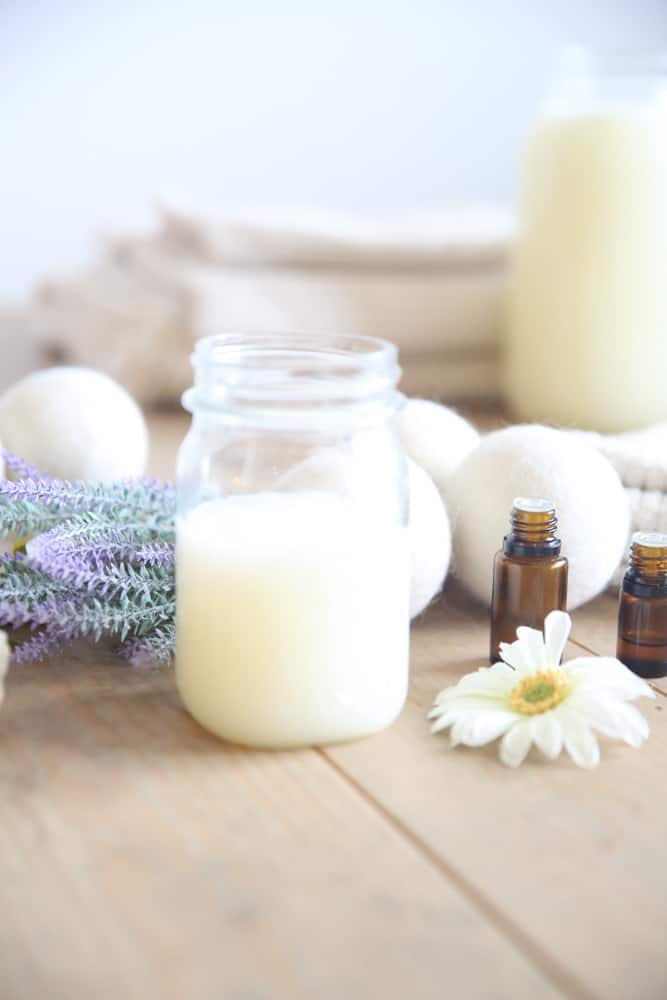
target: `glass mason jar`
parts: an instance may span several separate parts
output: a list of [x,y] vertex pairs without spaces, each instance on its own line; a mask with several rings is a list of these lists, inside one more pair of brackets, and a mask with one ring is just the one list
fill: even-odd
[[506,387],[512,410],[520,418],[615,432],[667,419],[667,279],[667,59],[653,54],[597,54],[578,49],[567,52],[559,81],[534,130],[525,158],[519,212],[519,227],[510,296],[506,349]]
[[401,711],[407,692],[409,639],[409,555],[407,535],[407,468],[393,420],[403,397],[395,390],[400,374],[394,345],[366,337],[314,338],[294,335],[230,335],[202,339],[193,356],[195,381],[182,400],[194,417],[178,458],[176,680],[184,705],[203,726],[225,739],[251,746],[282,747],[324,744],[363,736],[388,726]]

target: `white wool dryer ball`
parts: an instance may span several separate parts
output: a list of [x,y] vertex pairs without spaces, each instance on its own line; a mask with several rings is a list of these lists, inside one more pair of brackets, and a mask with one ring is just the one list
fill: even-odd
[[55,367],[32,373],[18,381],[0,396],[0,434],[5,448],[54,477],[66,479],[104,480],[141,475],[145,470],[148,451],[148,431],[141,410],[125,389],[101,372],[80,367]]
[[445,497],[453,473],[470,452],[476,447],[480,439],[478,431],[466,420],[452,409],[431,400],[409,399],[397,417],[397,429],[402,445],[408,456],[425,470]]
[[513,500],[519,496],[546,497],[555,503],[563,554],[569,560],[568,607],[573,609],[598,595],[609,582],[624,552],[629,528],[629,504],[618,475],[609,462],[590,444],[561,431],[538,425],[518,425],[487,434],[454,474],[449,493],[454,535],[454,572],[480,600],[490,605],[494,553],[502,547],[503,537],[508,531]]
[[411,555],[411,580],[410,611],[411,619],[421,613],[441,590],[448,571],[451,554],[451,534],[448,514],[437,487],[425,471],[409,458],[409,532]]
[[[421,613],[441,589],[447,574],[451,555],[451,535],[448,515],[438,490],[425,471],[408,458],[409,488],[409,536],[411,567],[410,613],[412,618]],[[333,447],[314,454],[279,477],[272,488],[282,491],[321,490],[335,493],[353,502],[365,502],[371,495],[377,480],[373,475],[373,468],[349,455],[342,454]],[[383,498],[380,494],[374,502],[381,505]]]

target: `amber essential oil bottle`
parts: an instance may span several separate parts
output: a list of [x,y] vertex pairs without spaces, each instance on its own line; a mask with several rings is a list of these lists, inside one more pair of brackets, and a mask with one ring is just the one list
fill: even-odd
[[520,498],[513,500],[510,531],[504,538],[503,548],[495,555],[491,615],[490,661],[499,660],[499,642],[514,642],[517,627],[524,625],[543,630],[545,617],[551,610],[566,609],[568,564],[567,559],[560,555],[561,543],[557,535],[557,518],[554,504],[548,498]]
[[638,532],[633,536],[629,567],[624,577],[620,594],[618,627],[617,658],[637,674],[645,678],[667,677],[667,534]]

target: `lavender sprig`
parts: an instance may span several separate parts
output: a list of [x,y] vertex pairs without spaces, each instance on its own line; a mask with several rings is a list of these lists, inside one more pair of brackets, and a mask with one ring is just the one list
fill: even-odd
[[5,465],[9,469],[21,478],[40,479],[48,478],[36,466],[29,464],[23,459],[17,456],[5,449],[1,449],[0,454]]
[[175,628],[172,621],[162,626],[158,626],[145,636],[132,638],[125,641],[120,648],[120,655],[127,659],[135,667],[150,667],[168,663],[172,658],[175,645]]
[[89,484],[84,482],[71,483],[66,481],[43,479],[21,479],[16,481],[7,480],[0,482],[0,533],[34,534],[47,530],[77,514],[86,513],[102,515],[113,520],[116,524],[137,523],[159,530],[173,521],[175,499],[171,487],[160,489],[140,483]]
[[175,496],[172,485],[146,479],[108,483],[65,482],[45,476],[20,459],[5,453],[5,462],[22,479],[0,482],[0,535],[16,534],[29,538],[25,554],[0,557],[0,625],[15,628],[29,624],[34,634],[14,647],[14,662],[42,659],[82,637],[120,639],[122,655],[137,665],[168,663],[174,648],[175,586],[174,582]]
[[91,574],[115,565],[142,566],[173,566],[174,540],[173,528],[157,528],[144,524],[112,525],[107,516],[84,514],[74,516],[67,521],[39,535],[28,543],[27,551],[32,565],[51,575],[73,582],[84,580]]
[[60,651],[72,642],[77,637],[71,629],[50,625],[36,632],[13,648],[12,655],[12,663],[18,664],[36,661],[41,661]]
[[56,576],[51,576],[30,565],[22,554],[0,556],[0,625],[15,628],[34,622],[41,621],[43,617],[41,610],[43,606],[67,593],[67,586]]

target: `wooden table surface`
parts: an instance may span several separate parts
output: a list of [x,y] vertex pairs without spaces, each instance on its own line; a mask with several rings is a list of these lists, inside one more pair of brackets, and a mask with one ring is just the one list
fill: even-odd
[[[661,1000],[667,996],[667,831],[664,783],[667,760],[667,684],[652,703],[640,703],[651,724],[651,738],[640,751],[603,741],[602,764],[594,773],[580,770],[565,759],[550,764],[534,752],[517,772],[499,764],[496,744],[483,750],[449,749],[447,738],[431,736],[425,716],[436,692],[485,660],[487,617],[451,584],[444,595],[413,628],[411,687],[407,706],[396,724],[379,736],[323,750],[256,752],[225,745],[205,733],[180,707],[171,671],[136,671],[99,649],[85,648],[51,662],[12,670],[0,720],[0,1000],[274,1000],[385,1000],[616,998]],[[616,601],[607,595],[575,613],[571,653],[614,651]],[[154,470],[169,475],[183,421],[165,418],[154,423]]]

